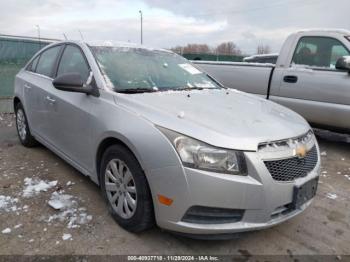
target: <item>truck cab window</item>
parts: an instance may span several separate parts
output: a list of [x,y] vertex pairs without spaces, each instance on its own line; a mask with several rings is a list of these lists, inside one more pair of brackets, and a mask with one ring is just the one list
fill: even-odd
[[350,53],[340,41],[336,39],[328,37],[302,37],[299,41],[295,52],[292,60],[292,64],[297,65],[303,65],[311,67],[321,68],[328,69],[335,69],[335,65],[338,59],[343,56],[348,56]]

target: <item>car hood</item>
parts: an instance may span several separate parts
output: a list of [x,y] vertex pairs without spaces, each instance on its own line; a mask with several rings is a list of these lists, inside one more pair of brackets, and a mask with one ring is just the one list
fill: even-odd
[[242,150],[256,151],[259,143],[291,138],[301,135],[307,132],[310,128],[307,122],[298,114],[284,107],[271,102],[246,93],[235,90],[216,89],[212,90],[174,91],[136,94],[114,94],[116,104],[125,108],[145,118],[158,126],[164,127],[215,146],[219,147]]

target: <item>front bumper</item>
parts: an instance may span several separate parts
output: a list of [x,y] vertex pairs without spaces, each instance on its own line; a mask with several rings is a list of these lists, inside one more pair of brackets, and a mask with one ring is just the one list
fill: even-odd
[[[220,174],[176,166],[153,170],[148,174],[151,188],[153,193],[156,219],[157,223],[160,227],[168,230],[186,234],[197,234],[208,235],[227,234],[267,228],[280,223],[289,219],[300,213],[308,207],[312,201],[312,199],[297,209],[287,210],[287,206],[291,204],[293,200],[294,187],[299,186],[319,176],[320,166],[319,159],[315,168],[305,177],[299,178],[292,182],[283,182],[275,181],[271,176],[264,163],[256,152],[245,153],[248,170],[248,176],[240,176]],[[242,218],[239,222],[229,223],[212,223],[208,224],[198,223],[190,223],[182,220],[189,208],[194,206],[198,206],[244,210],[244,214]],[[159,203],[157,199],[158,194],[166,196],[174,200],[172,206],[166,206]]]

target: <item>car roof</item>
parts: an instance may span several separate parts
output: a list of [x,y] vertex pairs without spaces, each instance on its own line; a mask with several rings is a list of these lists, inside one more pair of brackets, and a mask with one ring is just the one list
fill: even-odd
[[94,47],[104,47],[119,48],[142,49],[152,51],[159,51],[173,53],[172,51],[165,49],[152,47],[144,45],[142,45],[134,43],[117,41],[91,41],[71,40],[63,40],[65,41],[56,42],[56,44],[58,43],[62,44],[67,43],[67,44],[71,43],[79,45],[86,45]]
[[297,33],[303,33],[307,32],[314,33],[338,33],[346,35],[350,35],[350,31],[345,29],[329,28],[315,28],[313,29],[303,29],[296,32]]

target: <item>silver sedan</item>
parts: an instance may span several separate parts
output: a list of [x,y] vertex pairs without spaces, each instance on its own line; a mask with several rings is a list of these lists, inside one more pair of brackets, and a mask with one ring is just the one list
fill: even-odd
[[303,211],[311,202],[316,192],[320,166],[319,149],[314,135],[306,121],[296,113],[274,103],[234,90],[225,88],[213,78],[201,71],[184,58],[165,50],[123,45],[90,45],[80,42],[67,41],[49,45],[34,56],[16,77],[14,105],[16,114],[19,139],[24,146],[31,147],[39,142],[50,149],[100,186],[112,216],[124,228],[133,232],[143,231],[156,224],[162,228],[191,236],[208,237],[264,228],[280,223]]

